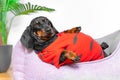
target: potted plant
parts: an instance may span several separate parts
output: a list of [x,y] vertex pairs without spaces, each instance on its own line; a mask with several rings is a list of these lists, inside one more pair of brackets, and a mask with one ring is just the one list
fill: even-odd
[[13,20],[15,16],[24,15],[35,12],[36,11],[45,11],[50,12],[55,11],[54,9],[45,7],[44,6],[34,5],[32,5],[29,1],[27,4],[23,4],[21,3],[17,0],[0,0],[0,72],[6,72],[9,67],[11,61],[12,45],[8,45],[7,43],[7,39],[11,26],[11,24],[10,25],[7,26],[7,13],[10,12],[14,14],[13,18],[11,19],[11,23],[12,23]]

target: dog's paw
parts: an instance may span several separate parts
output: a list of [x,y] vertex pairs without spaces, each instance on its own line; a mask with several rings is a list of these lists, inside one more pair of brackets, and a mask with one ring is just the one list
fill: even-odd
[[[68,59],[74,62],[79,62],[80,58],[76,53],[74,53],[73,51],[65,50],[62,52],[62,54],[60,58],[61,58],[61,61],[64,61],[65,59]],[[64,60],[63,60],[64,59]]]
[[78,27],[77,26],[74,32],[75,33],[82,31],[81,30],[81,26]]
[[81,26],[77,27],[75,27],[71,29],[63,31],[66,33],[77,33],[81,31]]
[[102,42],[101,45],[102,49],[104,50],[110,46],[105,42]]

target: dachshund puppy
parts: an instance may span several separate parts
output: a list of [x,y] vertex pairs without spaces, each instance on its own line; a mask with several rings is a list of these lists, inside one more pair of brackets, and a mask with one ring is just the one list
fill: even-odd
[[[104,51],[103,53],[102,48],[105,49],[109,46],[105,43],[104,42],[101,46],[94,40],[89,36],[81,32],[81,27],[75,27],[71,29],[67,30],[64,31],[59,33],[55,28],[51,22],[51,21],[46,18],[46,17],[41,16],[32,20],[30,24],[23,33],[23,34],[20,40],[21,40],[21,43],[28,49],[33,49],[37,54],[39,58],[43,61],[54,65],[58,68],[63,65],[68,64],[70,64],[74,62],[76,63],[77,62],[88,61],[100,59],[104,57]],[[93,57],[95,58],[92,58]]]

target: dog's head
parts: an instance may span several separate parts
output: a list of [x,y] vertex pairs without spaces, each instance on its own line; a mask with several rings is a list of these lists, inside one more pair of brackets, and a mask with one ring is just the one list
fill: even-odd
[[34,32],[31,34],[39,38],[41,42],[45,42],[51,39],[51,36],[52,38],[55,34],[59,33],[58,32],[53,26],[50,20],[49,20],[45,17],[41,17],[43,16],[39,17],[38,17],[32,20],[30,25],[31,29],[31,32]]
[[40,43],[48,41],[56,34],[59,32],[54,28],[54,27],[50,20],[45,17],[41,16],[39,17],[37,17],[32,20],[30,24],[24,32],[21,38],[21,41],[25,47],[29,48],[33,48],[36,44],[37,47]]

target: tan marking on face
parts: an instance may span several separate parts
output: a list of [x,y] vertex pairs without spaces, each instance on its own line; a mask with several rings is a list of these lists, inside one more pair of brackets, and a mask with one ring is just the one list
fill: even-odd
[[42,31],[38,31],[36,32],[39,37],[43,36],[42,35]]

